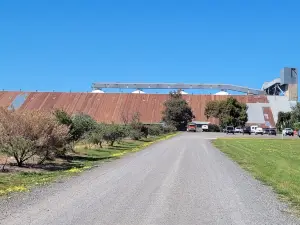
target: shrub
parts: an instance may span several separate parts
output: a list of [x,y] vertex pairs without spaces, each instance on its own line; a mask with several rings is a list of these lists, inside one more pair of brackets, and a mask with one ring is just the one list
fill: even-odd
[[138,140],[142,138],[143,137],[147,138],[148,134],[148,127],[144,125],[144,124],[140,122],[140,113],[137,112],[132,115],[131,120],[129,126],[129,136],[135,140]]
[[208,127],[208,132],[220,132],[220,127],[218,125],[214,124],[209,124]]
[[19,167],[22,166],[26,161],[34,156],[39,156],[40,160],[39,163],[43,162],[48,158],[54,155],[61,153],[62,149],[65,149],[67,142],[69,129],[67,126],[59,124],[52,115],[46,113],[35,111],[26,112],[16,111],[9,111],[5,109],[0,109],[0,151],[4,152],[6,155],[14,157]]
[[81,113],[80,113],[72,116],[72,124],[70,129],[70,133],[73,141],[77,141],[83,137],[83,135],[94,130],[97,126],[97,122],[92,118],[88,115]]
[[88,133],[86,139],[89,143],[96,145],[97,145],[101,148],[102,148],[102,144],[104,140],[104,137],[105,129],[107,125],[103,124],[97,124],[95,129]]
[[113,146],[116,141],[119,141],[124,138],[125,134],[125,132],[124,127],[114,124],[110,124],[112,125],[107,125],[105,129],[103,137],[105,141],[106,141],[111,145],[109,146]]
[[69,115],[69,114],[62,110],[59,109],[54,112],[54,114],[57,120],[61,124],[69,126],[70,130],[70,137],[69,142],[75,142],[81,139],[85,136],[90,132],[97,128],[97,123],[91,116],[81,113],[76,114],[72,116]]
[[72,119],[70,115],[66,112],[64,110],[58,109],[56,111],[55,109],[54,115],[58,121],[59,123],[69,126],[73,125],[72,124]]
[[162,126],[160,125],[149,125],[148,127],[149,135],[153,136],[157,136],[161,135],[164,131]]
[[175,132],[177,131],[177,128],[173,125],[168,125],[163,127],[163,131],[165,134]]
[[132,129],[130,132],[130,138],[134,140],[140,140],[143,136],[144,135],[140,130]]

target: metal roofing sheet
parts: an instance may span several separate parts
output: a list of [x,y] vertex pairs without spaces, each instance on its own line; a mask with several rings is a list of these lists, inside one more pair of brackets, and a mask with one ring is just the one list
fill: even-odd
[[[63,109],[70,113],[82,112],[90,115],[98,121],[105,122],[122,122],[122,118],[125,114],[130,118],[135,112],[139,112],[141,116],[141,121],[148,123],[156,123],[161,121],[163,111],[164,107],[163,103],[169,98],[168,94],[142,94],[120,93],[74,93],[52,92],[30,92],[26,99],[20,107],[21,110],[41,110],[50,111],[57,108]],[[200,121],[208,121],[204,115],[204,111],[206,103],[212,100],[222,100],[227,98],[230,96],[202,95],[184,95],[183,98],[186,99],[192,108],[197,120]],[[0,106],[5,107],[9,107],[17,96],[24,92],[0,92]],[[254,103],[258,102],[263,103],[267,103],[268,101],[266,96],[256,96],[245,95],[241,96],[233,96],[243,103]],[[217,120],[212,118],[208,122],[217,123]]]

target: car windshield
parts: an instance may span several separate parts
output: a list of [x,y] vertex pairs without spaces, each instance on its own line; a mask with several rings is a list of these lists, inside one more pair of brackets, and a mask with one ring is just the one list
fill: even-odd
[[227,127],[227,130],[233,130],[233,127]]

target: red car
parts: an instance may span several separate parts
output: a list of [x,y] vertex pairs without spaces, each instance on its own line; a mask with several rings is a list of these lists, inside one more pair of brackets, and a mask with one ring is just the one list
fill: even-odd
[[195,123],[189,123],[187,127],[187,130],[188,132],[193,131],[191,132],[196,132],[196,129],[197,127]]

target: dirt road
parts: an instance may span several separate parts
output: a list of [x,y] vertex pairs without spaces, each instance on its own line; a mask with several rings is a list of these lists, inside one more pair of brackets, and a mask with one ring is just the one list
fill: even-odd
[[219,151],[211,146],[208,138],[214,138],[216,134],[184,133],[172,139],[155,144],[140,152],[106,164],[63,182],[50,185],[50,187],[38,188],[30,193],[15,196],[11,199],[0,201],[0,224],[7,225],[100,225],[148,225],[152,224],[163,225],[172,225],[235,224],[239,225],[248,224],[281,224],[300,224],[298,220],[286,213],[287,207],[278,201],[270,189],[255,180]]

